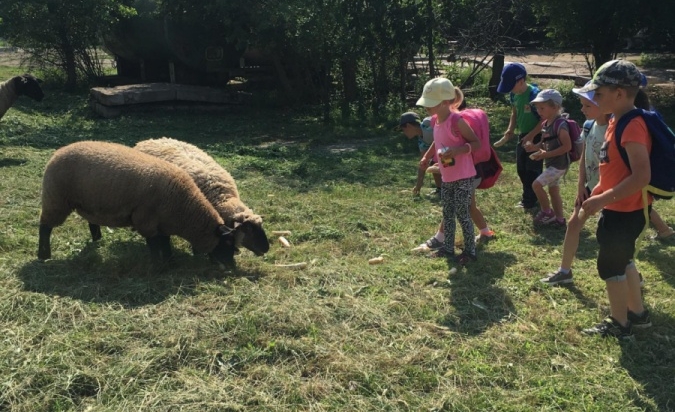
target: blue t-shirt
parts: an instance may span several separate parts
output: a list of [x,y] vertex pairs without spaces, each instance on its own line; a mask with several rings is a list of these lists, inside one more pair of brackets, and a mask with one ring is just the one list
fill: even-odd
[[421,152],[426,152],[434,141],[433,136],[433,129],[431,126],[431,117],[425,117],[420,125],[422,132],[422,136],[418,136],[418,146]]

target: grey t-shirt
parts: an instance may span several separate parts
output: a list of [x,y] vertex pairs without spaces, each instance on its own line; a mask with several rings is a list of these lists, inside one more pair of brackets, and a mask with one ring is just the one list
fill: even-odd
[[[557,133],[561,130],[567,130],[569,135],[569,127],[566,121],[560,122],[559,131],[554,129],[555,121],[549,125],[548,122],[544,123],[542,130],[542,148],[546,151],[553,151],[561,146],[561,142],[557,137]],[[553,167],[559,170],[565,170],[569,168],[570,162],[568,153],[566,153],[561,155],[544,159],[544,163],[545,167]]]

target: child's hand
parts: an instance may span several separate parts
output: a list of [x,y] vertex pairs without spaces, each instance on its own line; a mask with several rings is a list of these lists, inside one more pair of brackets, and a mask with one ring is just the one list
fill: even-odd
[[531,160],[538,161],[544,159],[545,157],[546,152],[542,150],[540,150],[533,153],[529,156]]
[[591,196],[585,200],[582,204],[582,208],[584,209],[586,216],[590,216],[595,214],[599,212],[605,205],[603,200],[601,196]]

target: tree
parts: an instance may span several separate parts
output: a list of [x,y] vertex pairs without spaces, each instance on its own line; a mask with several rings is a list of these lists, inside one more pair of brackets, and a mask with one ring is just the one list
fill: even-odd
[[4,0],[0,12],[0,34],[15,46],[24,48],[30,55],[30,60],[40,66],[53,66],[62,70],[66,77],[66,89],[71,90],[76,87],[78,75],[91,76],[101,75],[97,71],[96,59],[92,57],[96,47],[100,45],[101,32],[110,27],[111,23],[120,17],[134,13],[134,9],[124,4],[122,0]]
[[542,0],[531,6],[537,9],[535,13],[546,26],[548,35],[558,46],[582,52],[592,57],[586,59],[591,73],[604,62],[614,59],[617,53],[626,43],[626,38],[633,36],[645,22],[647,10],[644,6],[651,2],[647,0],[568,0],[563,2],[556,0]]

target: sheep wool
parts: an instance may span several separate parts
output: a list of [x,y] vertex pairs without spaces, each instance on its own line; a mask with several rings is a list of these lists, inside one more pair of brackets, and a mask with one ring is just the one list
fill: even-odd
[[[196,252],[211,253],[213,257],[226,264],[233,264],[234,238],[225,239],[223,234],[229,233],[221,217],[201,192],[187,173],[174,165],[157,158],[122,145],[104,142],[84,141],[71,144],[56,151],[47,164],[43,178],[42,197],[42,212],[40,218],[40,246],[38,257],[42,259],[50,257],[49,235],[53,227],[61,225],[70,213],[74,210],[92,225],[115,227],[130,226],[147,239],[152,252],[154,238],[167,243],[170,252],[168,236],[177,235],[189,241]],[[231,256],[213,256],[214,251],[226,250],[228,240],[231,246]]]
[[269,248],[269,243],[262,226],[262,218],[254,212],[241,201],[236,183],[231,174],[206,153],[194,145],[171,138],[164,137],[157,139],[151,139],[138,142],[134,148],[144,153],[155,156],[171,163],[186,171],[218,212],[227,226],[237,228],[238,225],[245,225],[247,229],[234,234],[238,245],[242,245],[259,255],[266,253]]

